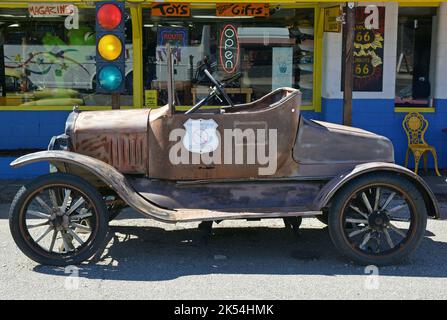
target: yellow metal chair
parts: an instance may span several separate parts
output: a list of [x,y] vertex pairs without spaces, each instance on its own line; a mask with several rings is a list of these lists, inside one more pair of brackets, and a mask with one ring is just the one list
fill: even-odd
[[422,156],[424,163],[424,170],[427,171],[427,152],[431,152],[433,156],[434,160],[436,174],[439,176],[441,175],[438,169],[438,162],[437,155],[435,147],[431,146],[427,144],[424,138],[425,133],[428,127],[428,122],[420,113],[412,112],[406,115],[402,123],[404,129],[407,135],[408,141],[408,147],[406,153],[405,162],[405,166],[408,167],[408,163],[410,151],[413,153],[415,163],[415,167],[414,172],[417,173],[418,172],[419,162]]

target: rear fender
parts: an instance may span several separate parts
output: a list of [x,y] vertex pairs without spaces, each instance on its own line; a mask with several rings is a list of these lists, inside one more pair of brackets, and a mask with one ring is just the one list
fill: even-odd
[[46,161],[60,168],[68,165],[80,168],[96,176],[107,186],[114,191],[130,206],[136,210],[154,219],[166,222],[177,222],[175,211],[162,208],[141,197],[128,182],[125,176],[110,165],[104,162],[88,156],[66,151],[59,151],[49,150],[28,154],[13,161],[10,165],[13,167],[20,167],[32,163]]
[[317,210],[321,210],[329,205],[330,202],[336,193],[347,183],[359,177],[369,173],[384,172],[401,176],[412,182],[419,190],[422,194],[427,207],[428,215],[435,218],[440,218],[440,213],[438,203],[435,196],[425,181],[419,176],[406,168],[392,163],[375,162],[358,165],[356,166],[350,171],[345,172],[335,177],[324,186],[314,200],[313,209]]

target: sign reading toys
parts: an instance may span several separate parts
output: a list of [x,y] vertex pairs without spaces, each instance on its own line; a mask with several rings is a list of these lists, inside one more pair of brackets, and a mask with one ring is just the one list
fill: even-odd
[[[355,38],[354,43],[354,64],[353,68],[354,76],[354,80],[353,91],[375,92],[379,92],[383,90],[383,66],[384,44],[384,35],[385,7],[369,6],[356,8]],[[344,29],[343,36],[343,42],[345,42],[346,33]],[[342,70],[344,70],[344,60],[342,57]],[[342,79],[344,78],[344,74],[342,74]],[[343,80],[342,82],[342,91],[343,89]],[[344,51],[342,56],[344,58]]]
[[265,17],[269,17],[269,4],[238,4],[225,3],[221,4],[216,4],[216,16],[246,16]]
[[151,9],[151,15],[154,16],[179,17],[189,17],[190,15],[190,4],[186,3],[166,3],[162,2],[164,3],[153,3]]

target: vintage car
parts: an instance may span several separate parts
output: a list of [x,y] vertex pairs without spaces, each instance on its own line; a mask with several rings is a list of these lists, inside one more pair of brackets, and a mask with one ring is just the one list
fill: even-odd
[[[168,104],[157,109],[143,109],[81,112],[74,110],[67,119],[65,133],[52,139],[48,150],[25,155],[12,162],[10,166],[17,167],[40,161],[49,161],[51,173],[38,177],[19,190],[10,208],[10,228],[17,246],[30,258],[42,264],[57,265],[78,264],[94,255],[104,244],[108,230],[108,224],[126,205],[148,217],[167,223],[200,222],[203,230],[209,230],[213,222],[229,219],[251,219],[283,218],[287,226],[297,229],[303,217],[316,217],[327,225],[334,247],[355,263],[381,265],[397,263],[415,251],[423,238],[428,217],[439,218],[438,202],[427,185],[418,175],[394,163],[393,145],[387,138],[361,129],[306,119],[300,114],[300,91],[292,88],[280,88],[251,103],[234,105],[224,86],[235,79],[219,82],[209,72],[204,71],[213,84],[209,95],[187,111],[176,111],[173,101],[172,61],[168,63]],[[212,97],[222,97],[229,105],[221,108],[202,108]]]

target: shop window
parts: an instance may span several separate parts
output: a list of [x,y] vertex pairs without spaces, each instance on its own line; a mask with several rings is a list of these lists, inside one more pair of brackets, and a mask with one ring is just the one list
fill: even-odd
[[420,7],[416,8],[409,7],[399,8],[398,27],[397,52],[396,83],[396,92],[395,105],[399,107],[432,107],[432,89],[433,85],[430,71],[432,66],[431,56],[433,48],[432,38],[433,22],[435,18],[436,8],[426,8]]
[[[204,73],[206,67],[216,79],[225,80],[239,73],[241,77],[226,89],[235,103],[246,103],[259,98],[277,88],[286,86],[300,89],[302,93],[302,105],[311,106],[313,101],[314,39],[314,8],[283,8],[277,6],[271,9],[268,17],[226,17],[216,16],[216,8],[203,9],[191,8],[190,17],[169,17],[151,16],[151,9],[143,9],[143,38],[144,84],[146,105],[152,107],[165,105],[167,101],[166,81],[167,77],[166,54],[166,44],[169,42],[174,52],[174,78],[176,87],[175,100],[177,106],[192,106],[207,94],[211,83]],[[213,105],[223,105],[218,99],[207,104]],[[227,49],[227,54],[223,53]]]
[[[66,16],[61,15],[57,16],[31,16],[28,9],[8,9],[2,8],[0,18],[0,74],[3,81],[0,84],[0,106],[15,106],[19,109],[29,107],[64,106],[82,105],[89,106],[111,106],[111,98],[109,94],[99,94],[95,92],[96,74],[95,56],[96,52],[95,27],[95,8],[79,9],[79,28],[66,27]],[[132,90],[132,31],[130,19],[126,23],[126,91],[121,97],[121,103],[124,107],[133,105]]]

